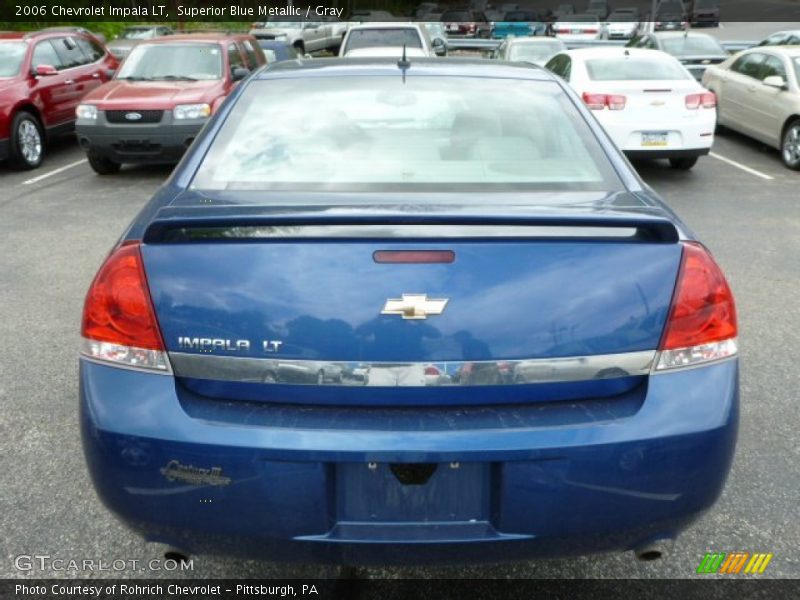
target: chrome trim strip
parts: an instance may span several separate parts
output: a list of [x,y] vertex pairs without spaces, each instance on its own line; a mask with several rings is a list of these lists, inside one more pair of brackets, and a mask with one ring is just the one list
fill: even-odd
[[638,229],[627,224],[607,227],[528,225],[501,225],[489,227],[482,225],[457,225],[435,224],[408,225],[404,224],[369,225],[275,225],[261,226],[243,225],[234,227],[218,226],[204,226],[200,223],[194,226],[187,226],[173,230],[180,233],[181,239],[248,239],[352,238],[365,239],[421,239],[518,238],[587,238],[634,239]]
[[[369,363],[249,358],[216,355],[170,352],[169,357],[174,373],[177,377],[256,383],[336,386],[341,385],[367,385],[383,387],[420,387],[450,385],[474,386],[569,382],[649,375],[656,355],[655,349],[639,352],[554,358],[493,361],[451,361],[402,363],[380,362]],[[445,368],[450,375],[425,375],[425,369],[431,366]],[[465,369],[470,371],[469,376],[462,376]]]

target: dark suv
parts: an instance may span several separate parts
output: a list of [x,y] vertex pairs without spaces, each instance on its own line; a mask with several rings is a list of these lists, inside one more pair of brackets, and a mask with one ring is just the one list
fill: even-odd
[[90,165],[99,174],[117,173],[122,163],[176,163],[211,116],[239,81],[267,62],[254,36],[241,34],[205,33],[167,36],[138,43],[125,60],[114,79],[87,96],[77,109],[78,118],[76,129],[81,147],[86,151]]
[[109,80],[118,63],[99,40],[88,31],[71,28],[28,33],[22,32],[0,33],[0,160],[9,159],[14,167],[22,169],[34,169],[42,164],[47,139],[53,135],[72,131],[75,123],[75,111],[83,96]]

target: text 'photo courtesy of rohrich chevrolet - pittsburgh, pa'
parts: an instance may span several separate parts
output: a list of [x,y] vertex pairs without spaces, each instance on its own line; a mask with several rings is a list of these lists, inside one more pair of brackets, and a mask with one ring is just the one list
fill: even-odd
[[623,579],[668,579],[655,593],[716,597],[720,578],[789,598],[800,592],[797,349],[800,327],[800,5],[774,0],[728,7],[722,0],[581,0],[572,2],[380,1],[321,5],[194,2],[21,3],[0,13],[0,155],[0,484],[1,598],[306,596],[438,597],[462,581],[461,595],[496,593],[497,579],[514,579],[506,595],[547,593],[554,579]]

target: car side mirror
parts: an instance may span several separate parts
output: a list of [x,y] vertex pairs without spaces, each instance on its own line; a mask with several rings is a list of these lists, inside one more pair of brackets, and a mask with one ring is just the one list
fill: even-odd
[[34,72],[36,76],[44,77],[57,75],[58,73],[57,69],[51,65],[42,64],[36,67]]
[[447,47],[444,41],[440,38],[435,38],[432,42],[432,46],[434,53],[438,56],[445,56],[447,53]]
[[246,68],[242,67],[235,67],[232,72],[232,81],[240,81],[246,78],[250,74],[250,70]]
[[788,89],[787,83],[782,77],[777,75],[773,75],[765,78],[762,83],[767,86],[784,90]]

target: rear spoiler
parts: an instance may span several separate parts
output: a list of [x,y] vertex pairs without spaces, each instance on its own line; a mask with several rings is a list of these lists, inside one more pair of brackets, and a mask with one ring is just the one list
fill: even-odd
[[[270,237],[328,239],[347,237],[393,237],[430,239],[435,238],[521,238],[538,237],[566,239],[577,238],[593,238],[617,241],[676,243],[681,238],[676,227],[668,218],[644,215],[614,214],[539,215],[519,214],[504,215],[425,213],[394,213],[344,214],[340,212],[265,213],[263,207],[228,207],[209,211],[205,209],[162,208],[144,232],[143,242],[147,244],[223,241]],[[422,229],[429,229],[429,233],[421,234]],[[375,235],[366,234],[371,228]],[[410,233],[401,232],[406,227]]]

